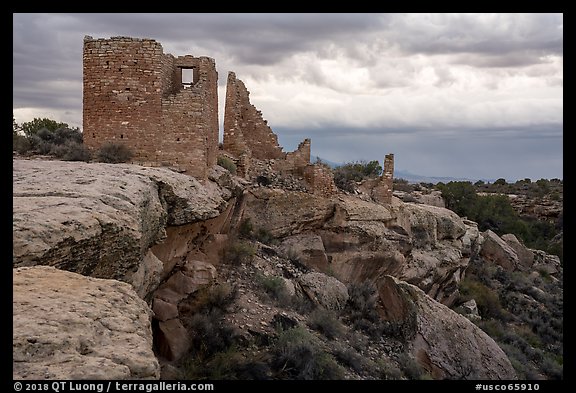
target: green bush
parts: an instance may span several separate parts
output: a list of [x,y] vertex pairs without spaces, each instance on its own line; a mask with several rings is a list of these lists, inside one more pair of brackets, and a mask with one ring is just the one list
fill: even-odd
[[238,229],[239,236],[243,238],[249,239],[252,237],[253,231],[254,229],[250,218],[244,218],[240,223]]
[[216,310],[223,312],[232,304],[233,304],[238,297],[238,291],[237,287],[226,283],[219,284],[206,287],[196,293],[196,300],[197,310],[201,312],[208,313],[213,312]]
[[272,350],[272,365],[277,374],[277,378],[284,379],[313,380],[321,380],[342,379],[344,375],[344,369],[334,360],[333,356],[322,350],[318,339],[301,327],[297,327],[281,332]]
[[387,362],[383,360],[379,360],[377,363],[378,369],[379,369],[380,379],[385,380],[401,380],[403,376],[402,371],[395,365],[391,362]]
[[344,331],[343,326],[333,311],[329,310],[319,307],[312,312],[309,316],[308,322],[308,326],[313,329],[318,331],[328,338],[333,339],[340,337]]
[[268,245],[273,243],[274,237],[271,232],[264,228],[258,228],[256,231],[255,229],[250,219],[251,218],[247,218],[242,220],[238,228],[239,237],[246,239],[250,239],[255,240]]
[[69,128],[68,124],[56,121],[51,119],[45,118],[35,118],[31,121],[22,123],[20,128],[26,137],[30,138],[34,135],[38,133],[38,131],[44,129],[53,132],[60,128]]
[[110,163],[121,163],[128,162],[132,158],[133,154],[130,148],[122,144],[107,142],[101,146],[97,153],[97,158],[99,162]]
[[48,155],[51,153],[54,146],[51,142],[43,140],[43,139],[36,135],[31,138],[31,143],[33,147],[33,150],[39,154],[44,155]]
[[410,184],[407,180],[400,178],[394,178],[393,181],[393,189],[395,190],[407,192],[412,192],[420,188],[420,186],[412,184]]
[[480,315],[483,317],[494,318],[502,318],[503,315],[502,306],[497,292],[488,287],[480,282],[474,280],[469,277],[465,277],[460,284],[460,291],[463,297],[468,300],[473,299],[476,301]]
[[[521,239],[528,248],[539,249],[558,256],[563,261],[562,247],[551,240],[562,230],[562,225],[555,225],[554,223],[522,217],[515,211],[506,195],[493,195],[479,196],[476,192],[476,187],[469,182],[459,181],[460,182],[438,183],[435,187],[440,190],[447,207],[455,212],[460,216],[468,218],[478,223],[479,230],[484,231],[489,229],[500,235],[511,233]],[[543,190],[549,190],[551,182],[542,179],[530,186],[537,187],[538,195],[542,195]],[[500,181],[496,187],[519,187],[516,185],[508,185]],[[489,189],[490,192],[502,192],[498,189]]]
[[80,161],[89,162],[91,159],[91,154],[90,150],[80,143],[74,142],[69,142],[65,145],[67,149],[63,157],[63,160],[68,161]]
[[49,119],[35,119],[34,121],[23,124],[22,129],[26,136],[19,135],[17,131],[13,133],[13,150],[17,151],[20,153],[26,153],[31,151],[39,154],[52,155],[65,160],[74,161],[87,161],[90,159],[88,150],[82,147],[83,136],[79,129],[69,129],[65,123],[58,123]]
[[27,153],[31,151],[33,147],[29,139],[21,135],[13,135],[13,151],[15,151],[21,154],[23,154]]
[[236,164],[229,158],[225,156],[219,156],[217,159],[217,165],[218,165],[228,170],[231,174],[235,175],[237,170]]
[[486,320],[481,320],[476,323],[484,332],[494,339],[497,340],[501,339],[504,335],[505,329],[504,325],[498,320],[492,319]]
[[372,282],[367,281],[357,284],[352,284],[348,286],[349,298],[345,310],[348,320],[353,326],[357,330],[363,331],[371,337],[374,338],[380,337],[386,329],[385,323],[381,319],[377,311],[377,304],[379,297],[376,287]]
[[77,129],[72,129],[64,127],[63,128],[59,128],[54,131],[52,136],[53,140],[53,143],[57,145],[61,145],[72,142],[78,144],[83,144],[83,134]]
[[367,362],[364,358],[351,348],[345,348],[341,346],[336,346],[333,352],[336,359],[339,363],[344,365],[352,369],[357,373],[361,373],[368,368]]
[[425,378],[425,373],[417,362],[412,357],[405,353],[402,353],[398,358],[398,362],[400,367],[407,379],[412,380],[419,380]]
[[226,246],[223,251],[224,257],[224,262],[229,264],[238,265],[244,263],[248,263],[252,261],[256,251],[255,247],[248,242],[244,241],[233,241]]
[[374,178],[380,175],[382,171],[382,168],[377,160],[374,160],[369,162],[364,161],[348,163],[339,167],[334,170],[334,182],[339,189],[350,192],[353,192],[355,188],[353,183],[368,178]]
[[270,298],[282,305],[288,305],[290,302],[290,295],[287,290],[286,285],[283,278],[276,276],[265,276],[260,274],[256,276],[257,282],[260,286]]
[[269,245],[273,244],[274,242],[274,237],[271,232],[264,228],[259,228],[254,235],[254,239],[264,244]]
[[64,144],[58,145],[53,145],[50,154],[62,159],[66,161],[81,161],[88,162],[91,158],[91,154],[90,150],[86,148],[83,144],[72,141],[69,141]]

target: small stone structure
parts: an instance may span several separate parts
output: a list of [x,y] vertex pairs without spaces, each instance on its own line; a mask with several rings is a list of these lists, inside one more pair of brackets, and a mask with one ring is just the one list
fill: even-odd
[[309,185],[312,193],[328,197],[337,194],[338,190],[334,182],[334,177],[331,169],[319,164],[310,164],[305,167],[304,172],[304,178]]
[[381,177],[367,179],[362,182],[359,187],[362,193],[366,193],[376,202],[383,204],[390,204],[392,200],[393,192],[394,157],[394,154],[387,154],[385,157],[383,171]]
[[380,203],[387,204],[391,203],[393,191],[393,184],[394,162],[394,154],[386,154],[384,161],[383,173],[379,179],[379,184],[373,189],[372,193],[372,197],[375,201]]

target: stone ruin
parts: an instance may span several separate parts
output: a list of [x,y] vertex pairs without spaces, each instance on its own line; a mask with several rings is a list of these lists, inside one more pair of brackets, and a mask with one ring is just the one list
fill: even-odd
[[95,149],[108,142],[121,143],[131,148],[134,153],[134,161],[143,165],[168,165],[180,168],[187,173],[198,178],[205,178],[209,167],[216,164],[218,151],[218,121],[217,76],[214,59],[206,57],[181,56],[177,57],[163,53],[162,45],[154,40],[123,37],[113,37],[109,39],[94,39],[86,35],[84,39],[83,60],[83,119],[84,141],[87,147]]
[[[85,36],[83,52],[83,118],[84,144],[91,149],[97,149],[108,143],[122,144],[134,151],[133,162],[147,166],[169,166],[202,180],[207,178],[208,169],[217,163],[219,153],[218,142],[218,108],[217,89],[218,77],[214,59],[208,57],[178,56],[164,53],[161,44],[152,39],[117,37],[107,39]],[[337,193],[331,170],[321,165],[310,163],[311,140],[306,138],[294,152],[284,152],[275,134],[255,106],[250,103],[249,92],[243,82],[234,73],[229,71],[225,105],[223,150],[236,163],[238,175],[247,178],[255,177],[260,161],[267,161],[275,171],[296,176],[305,180],[309,191],[317,195],[331,196]],[[383,176],[372,187],[372,198],[377,202],[390,203],[392,194],[393,155],[386,155]]]

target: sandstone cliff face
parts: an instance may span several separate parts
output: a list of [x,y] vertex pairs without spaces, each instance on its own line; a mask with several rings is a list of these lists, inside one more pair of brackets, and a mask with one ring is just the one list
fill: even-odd
[[131,165],[25,160],[13,160],[13,267],[47,265],[95,277],[118,279],[133,284],[140,296],[144,297],[158,286],[162,278],[163,262],[150,252],[150,247],[166,238],[165,227],[204,221],[218,216],[227,206],[222,196],[232,197],[219,187],[203,187],[196,179],[161,168],[148,168]]
[[379,283],[379,294],[383,304],[385,317],[388,321],[401,326],[409,345],[410,350],[416,361],[436,379],[516,379],[515,371],[505,353],[487,334],[463,316],[456,313],[445,306],[433,300],[417,287],[398,280],[390,276],[385,276]]
[[481,239],[475,223],[462,219],[450,210],[434,206],[401,202],[397,199],[390,205],[382,205],[345,195],[330,199],[303,193],[279,190],[253,189],[246,196],[244,215],[257,227],[264,228],[283,239],[282,248],[285,254],[294,253],[306,264],[322,271],[332,271],[345,282],[359,282],[369,279],[374,281],[387,274],[403,279],[420,287],[435,299],[450,305],[457,295],[457,286],[472,254],[477,252]]
[[150,311],[147,305],[134,291],[130,285],[114,280],[97,279],[45,266],[13,268],[13,379],[55,380],[78,379],[158,379],[160,370],[158,362],[152,350],[152,334],[150,322]]

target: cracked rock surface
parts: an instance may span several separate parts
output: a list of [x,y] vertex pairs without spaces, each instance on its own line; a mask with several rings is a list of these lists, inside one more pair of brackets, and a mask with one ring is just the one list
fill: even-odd
[[47,265],[97,278],[113,278],[133,284],[139,295],[143,297],[156,288],[160,281],[161,265],[147,252],[151,246],[165,238],[167,225],[181,225],[210,219],[219,215],[227,207],[220,186],[204,187],[194,178],[176,173],[164,168],[149,168],[125,164],[111,164],[15,159],[13,163],[13,267]]
[[118,281],[93,278],[45,266],[13,268],[13,379],[51,380],[78,379],[159,379],[160,368],[152,349],[152,336],[149,307],[138,296],[130,285]]

